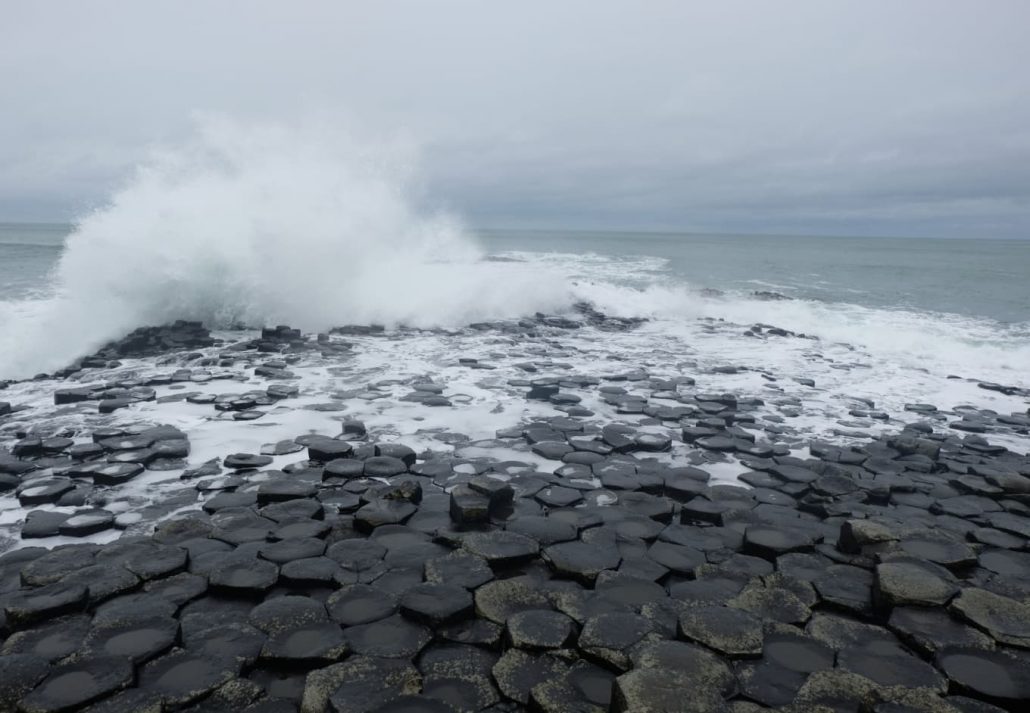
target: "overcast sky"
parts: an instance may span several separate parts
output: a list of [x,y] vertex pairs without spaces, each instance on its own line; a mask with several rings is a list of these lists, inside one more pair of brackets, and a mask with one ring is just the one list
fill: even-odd
[[338,115],[381,132],[411,137],[421,148],[421,171],[430,201],[458,212],[476,226],[673,229],[727,232],[1030,237],[1030,3],[1025,0],[884,0],[788,2],[614,0],[493,2],[488,0],[310,1],[5,0],[0,6],[0,219],[64,220],[101,203],[152,148],[190,135],[197,112],[221,113],[243,122],[293,122],[309,114]]

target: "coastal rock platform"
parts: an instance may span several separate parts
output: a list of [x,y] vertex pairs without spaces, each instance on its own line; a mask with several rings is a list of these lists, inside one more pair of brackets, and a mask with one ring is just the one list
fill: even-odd
[[[1030,701],[1030,395],[1021,387],[939,376],[963,401],[930,404],[925,390],[886,404],[846,393],[849,371],[864,369],[857,356],[847,363],[807,337],[765,327],[707,323],[705,330],[747,330],[757,351],[739,360],[672,349],[669,342],[639,339],[646,322],[610,318],[583,307],[578,315],[481,324],[456,332],[346,327],[318,336],[287,327],[213,334],[194,322],[140,330],[60,373],[6,386],[0,417],[0,711],[340,711],[712,712],[801,711],[964,713],[1025,710]],[[788,376],[754,365],[765,339],[794,339],[801,368]]]

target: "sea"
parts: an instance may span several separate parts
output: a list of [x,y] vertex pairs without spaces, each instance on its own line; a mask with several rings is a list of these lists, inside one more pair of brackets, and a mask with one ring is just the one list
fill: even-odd
[[[0,223],[0,378],[23,378],[58,367],[137,326],[180,318],[199,318],[218,326],[290,323],[312,331],[360,321],[431,328],[458,328],[477,321],[525,316],[540,311],[561,313],[584,301],[612,315],[657,320],[672,330],[707,319],[766,324],[866,349],[881,358],[1030,386],[1030,240],[898,238],[580,231],[535,231],[434,227],[413,247],[411,235],[360,247],[346,233],[335,241],[331,229],[318,235],[240,236],[235,228],[222,246],[216,235],[178,239],[165,228],[155,236],[104,234],[105,226],[87,222],[78,228],[64,223]],[[394,246],[404,252],[390,259]]]

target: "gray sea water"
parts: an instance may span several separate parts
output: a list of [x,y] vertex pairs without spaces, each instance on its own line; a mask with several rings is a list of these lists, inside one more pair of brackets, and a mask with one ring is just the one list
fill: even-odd
[[158,224],[145,228],[115,222],[112,231],[100,224],[68,241],[70,225],[0,224],[0,378],[22,377],[62,365],[139,325],[198,318],[215,327],[288,323],[312,331],[352,322],[454,328],[478,321],[566,310],[585,300],[610,315],[646,317],[677,332],[699,319],[718,319],[740,324],[768,324],[873,351],[884,364],[930,365],[947,373],[993,374],[998,381],[1026,383],[1030,375],[1030,241],[529,231],[468,230],[436,249],[432,231],[408,243],[384,233],[381,244],[352,234],[337,245],[337,234],[319,222],[270,232],[243,225],[182,238]]
[[970,317],[982,317],[1008,324],[1030,320],[1030,241],[982,239],[872,238],[793,236],[497,231],[481,232],[485,244],[493,251],[555,251],[565,253],[593,252],[613,256],[647,256],[664,259],[663,270],[699,288],[754,292],[774,292],[800,299],[883,308],[952,313]]
[[[992,320],[1002,324],[1017,324],[1030,320],[1030,240],[899,238],[872,238],[604,232],[479,230],[476,234],[485,250],[494,255],[526,253],[591,254],[612,259],[616,280],[618,260],[655,258],[654,279],[685,282],[696,288],[751,292],[773,292],[794,298],[884,309],[900,309],[952,314]],[[64,224],[0,223],[0,301],[45,295],[50,289],[48,276],[58,260],[71,226]],[[624,279],[638,283],[649,276],[636,270]]]

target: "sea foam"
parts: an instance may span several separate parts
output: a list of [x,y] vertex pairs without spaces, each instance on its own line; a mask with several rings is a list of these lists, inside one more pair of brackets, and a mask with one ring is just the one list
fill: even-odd
[[571,300],[562,282],[525,266],[486,262],[473,237],[451,215],[418,209],[409,153],[392,145],[357,141],[345,132],[321,127],[243,126],[223,119],[204,123],[193,141],[154,153],[107,205],[79,219],[52,277],[52,298],[4,304],[0,316],[5,326],[0,340],[0,377],[22,377],[61,366],[137,326],[190,318],[217,327],[286,323],[311,331],[354,322],[453,328],[480,319],[515,316],[541,309],[557,309]]
[[[803,343],[814,352],[834,342],[852,345],[882,370],[928,370],[1024,385],[1030,358],[1030,323],[1004,325],[987,319],[808,300],[761,301],[746,293],[706,294],[671,272],[665,259],[636,254],[632,239],[620,248],[625,254],[522,252],[489,255],[455,216],[423,207],[411,153],[403,145],[357,140],[348,132],[320,125],[254,127],[222,119],[202,123],[194,139],[154,153],[107,205],[79,219],[48,285],[33,298],[0,303],[0,378],[24,378],[60,367],[135,328],[180,319],[202,320],[212,328],[289,324],[311,332],[350,323],[459,328],[471,322],[569,310],[576,302],[587,302],[611,316],[650,318],[666,333],[680,333],[688,344],[696,339],[698,319],[719,319],[745,326],[760,322],[819,337],[821,342]],[[783,349],[771,339],[761,352],[766,365],[774,368]],[[728,354],[748,349],[746,341],[723,344]]]

